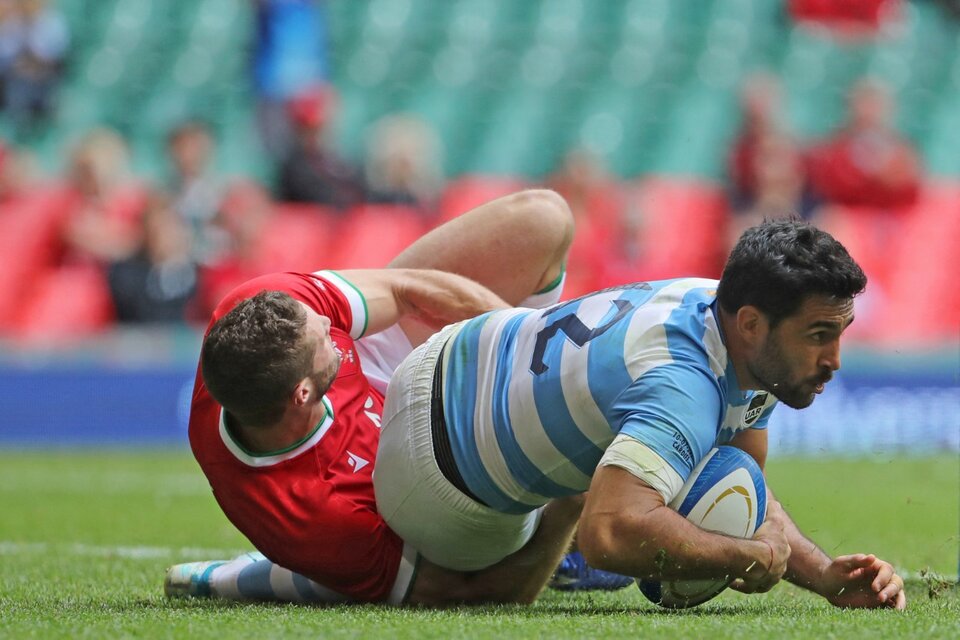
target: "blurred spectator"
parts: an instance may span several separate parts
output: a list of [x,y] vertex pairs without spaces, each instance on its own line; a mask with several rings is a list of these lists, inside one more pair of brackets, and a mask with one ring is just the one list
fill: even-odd
[[64,244],[64,261],[72,263],[81,262],[103,263],[126,258],[135,250],[138,237],[138,218],[144,207],[145,199],[144,190],[130,177],[126,145],[118,133],[108,129],[95,129],[82,139],[73,152],[68,180],[60,195],[60,210],[63,217],[62,240]]
[[0,110],[4,109],[6,104],[5,97],[6,80],[10,69],[18,53],[19,41],[20,22],[17,7],[17,0],[0,0]]
[[305,202],[332,206],[342,209],[361,203],[366,197],[364,184],[359,170],[337,155],[329,146],[324,134],[335,109],[336,97],[331,87],[318,87],[300,95],[289,103],[288,107],[296,133],[296,141],[290,154],[285,158],[280,170],[278,196],[280,200],[288,202]]
[[901,0],[788,0],[788,12],[793,20],[802,24],[822,26],[841,36],[850,38],[871,37],[889,20],[898,18],[901,13]]
[[917,201],[922,178],[919,158],[911,143],[892,128],[893,98],[885,87],[874,79],[866,78],[855,84],[849,95],[849,108],[847,121],[830,139],[813,147],[810,153],[810,169],[812,185],[817,196],[833,204],[891,209],[908,207]]
[[637,240],[631,220],[627,214],[625,194],[621,184],[609,174],[600,158],[585,149],[573,149],[566,154],[560,167],[547,178],[546,184],[566,198],[574,217],[576,231],[570,251],[564,297],[570,298],[620,282],[636,279],[629,264],[637,259]]
[[948,18],[955,20],[960,20],[960,0],[933,0],[934,3],[940,7],[942,11],[946,14]]
[[0,139],[0,205],[15,203],[32,195],[35,187],[33,179],[34,173],[29,157],[22,151],[6,144]]
[[232,185],[226,192],[221,211],[221,222],[229,240],[229,249],[212,262],[201,265],[198,289],[191,311],[191,318],[201,322],[206,322],[216,305],[230,290],[249,279],[266,272],[259,264],[258,239],[273,214],[273,203],[268,192],[259,184],[252,182],[240,182]]
[[288,156],[295,141],[295,133],[289,121],[287,102],[310,88],[325,83],[328,78],[327,39],[325,3],[320,0],[256,0],[256,27],[253,60],[253,74],[257,105],[257,118],[262,141],[269,154],[279,162]]
[[216,221],[224,194],[224,185],[211,169],[214,146],[214,138],[208,126],[201,121],[190,120],[170,131],[167,148],[172,172],[168,188],[173,198],[172,207],[187,224],[192,238],[193,256],[198,262],[207,262],[214,259],[225,249],[226,237]]
[[742,123],[730,154],[728,168],[732,192],[732,203],[734,210],[751,209],[757,196],[757,169],[759,165],[757,159],[758,151],[766,139],[773,135],[782,139],[786,134],[786,129],[783,123],[784,108],[782,103],[780,84],[776,77],[767,73],[755,73],[744,82],[741,94]]
[[730,181],[730,208],[734,214],[728,227],[729,243],[731,247],[744,229],[765,219],[793,215],[809,217],[815,205],[808,183],[806,161],[802,150],[783,122],[785,110],[782,100],[779,80],[771,74],[760,72],[752,75],[744,82],[741,94],[742,124],[729,156],[728,169]]
[[0,0],[0,70],[4,106],[10,115],[19,136],[26,133],[29,128],[48,117],[53,110],[56,92],[69,42],[69,34],[64,17],[44,0],[19,0],[13,5],[7,0]]
[[743,231],[763,220],[798,215],[807,219],[812,213],[816,204],[807,185],[806,166],[801,151],[794,140],[786,134],[770,130],[756,140],[751,155],[752,191],[749,198],[740,201],[740,208],[734,209],[728,230],[728,249],[732,247]]
[[187,306],[197,289],[197,268],[191,256],[191,234],[187,224],[174,209],[168,195],[154,194],[141,218],[138,247],[132,256],[109,265],[108,282],[118,321],[129,323],[168,323],[185,321]]
[[373,124],[367,138],[365,173],[370,202],[408,204],[419,208],[425,213],[433,213],[444,186],[441,143],[435,131],[426,123],[415,116],[404,114],[396,114],[383,117]]

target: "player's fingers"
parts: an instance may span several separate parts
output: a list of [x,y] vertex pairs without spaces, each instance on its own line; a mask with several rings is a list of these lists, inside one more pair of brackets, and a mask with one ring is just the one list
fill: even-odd
[[865,570],[862,566],[857,568],[850,571],[845,574],[846,578],[850,580],[855,580],[863,576]]
[[906,606],[906,597],[905,592],[901,589],[893,602],[893,607],[897,610],[905,610]]
[[894,574],[893,567],[887,562],[879,563],[877,574],[870,585],[875,592],[880,593],[882,589],[892,582],[894,578],[899,578]]
[[878,596],[881,601],[882,602],[886,603],[896,599],[897,595],[901,592],[902,588],[898,581],[893,580],[880,590]]
[[850,554],[852,555],[839,556],[834,560],[840,567],[849,572],[859,568],[868,567],[875,561],[875,557],[871,554]]

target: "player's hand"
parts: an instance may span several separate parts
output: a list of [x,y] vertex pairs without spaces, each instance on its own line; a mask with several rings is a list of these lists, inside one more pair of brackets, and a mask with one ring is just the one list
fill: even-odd
[[854,554],[837,557],[824,568],[817,590],[833,605],[845,608],[867,608],[888,607],[902,610],[906,608],[906,597],[903,588],[903,580],[888,562],[883,561],[871,554]]
[[744,593],[754,593],[770,591],[782,577],[786,570],[791,551],[784,529],[784,512],[777,501],[773,500],[768,503],[766,519],[761,527],[757,529],[753,539],[763,543],[764,547],[760,552],[758,559],[744,571],[744,573],[731,583],[730,587]]

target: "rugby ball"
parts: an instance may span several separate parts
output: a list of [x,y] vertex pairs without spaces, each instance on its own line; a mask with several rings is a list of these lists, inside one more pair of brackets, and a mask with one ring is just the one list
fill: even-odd
[[[710,451],[694,469],[678,495],[668,505],[700,528],[732,536],[750,538],[764,521],[766,505],[766,489],[762,471],[750,455],[735,447],[721,446]],[[696,606],[716,596],[729,585],[733,578],[725,580],[677,580],[671,581],[637,580],[640,590],[649,600],[666,608],[684,608]]]

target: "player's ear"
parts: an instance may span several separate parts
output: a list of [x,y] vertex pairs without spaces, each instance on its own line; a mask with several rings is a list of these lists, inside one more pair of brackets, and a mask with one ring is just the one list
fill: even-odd
[[313,381],[308,377],[304,377],[295,387],[292,394],[292,401],[299,406],[305,405],[310,398],[314,391]]
[[768,326],[765,314],[756,307],[752,305],[744,305],[737,311],[736,320],[736,328],[741,337],[748,343],[752,345],[759,344],[765,337]]

